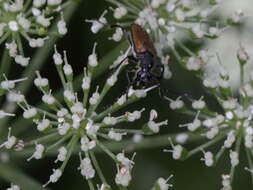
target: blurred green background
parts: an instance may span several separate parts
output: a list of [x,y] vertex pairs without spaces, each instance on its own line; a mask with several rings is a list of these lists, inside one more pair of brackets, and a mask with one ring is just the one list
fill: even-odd
[[[162,152],[164,148],[169,148],[169,145],[167,147],[147,148],[144,150],[137,150],[137,154],[133,171],[133,180],[128,190],[143,190],[150,189],[155,180],[159,177],[166,178],[172,174],[174,175],[170,182],[175,190],[216,190],[221,188],[221,175],[229,173],[230,167],[229,161],[223,156],[216,167],[207,168],[200,159],[203,156],[199,154],[185,161],[176,161],[171,158],[171,154]],[[82,72],[88,56],[92,51],[94,42],[98,42],[97,50],[99,59],[109,54],[110,50],[116,48],[113,58],[120,54],[120,49],[116,47],[122,43],[115,43],[106,39],[112,34],[112,31],[102,31],[95,35],[90,32],[90,24],[86,23],[84,19],[98,18],[103,11],[111,5],[102,0],[81,0],[80,5],[69,23],[69,32],[65,37],[57,42],[58,51],[66,50],[68,56],[69,62],[72,66],[76,75]],[[172,55],[170,67],[173,73],[173,77],[171,80],[162,82],[162,88],[168,89],[166,95],[174,99],[175,95],[169,92],[172,91],[179,93],[190,93],[192,97],[196,99],[203,95],[211,101],[211,106],[219,110],[216,105],[211,96],[206,94],[201,86],[201,82],[177,65]],[[158,91],[153,91],[147,98],[136,103],[126,108],[131,110],[144,107],[151,108],[150,102],[155,105],[155,109],[159,112],[160,120],[168,118],[169,124],[167,127],[162,129],[162,134],[178,132],[177,124],[190,121],[191,118],[174,112],[169,109],[169,103],[158,95]],[[74,190],[89,189],[85,180],[77,170],[79,163],[79,158],[77,156],[71,158],[63,175],[57,184],[50,184],[48,189],[59,190]],[[53,169],[55,166],[54,162],[55,158],[51,157],[43,160],[26,162],[22,160],[12,160],[14,167],[20,167],[26,173],[42,183],[46,182]],[[250,190],[250,175],[244,170],[243,166],[247,165],[246,159],[242,156],[246,155],[241,153],[240,161],[240,165],[235,173],[234,190]],[[109,183],[113,185],[116,172],[115,165],[106,154],[97,153],[97,158]],[[56,69],[52,65],[52,60],[50,57],[40,73],[50,79],[50,84],[54,90],[60,87],[59,77],[55,78]],[[118,84],[109,95],[114,93],[115,97],[107,97],[103,109],[110,105],[122,94],[124,90],[123,86],[127,85],[126,81],[123,76]],[[32,88],[29,97],[34,103],[40,99],[39,92],[34,88]],[[203,44],[196,42],[187,42],[188,47],[193,48],[200,48]],[[0,189],[5,189],[9,187],[9,183],[0,178]],[[104,81],[106,74],[101,74],[95,81]],[[198,142],[187,145],[190,148],[195,147],[202,142]],[[124,41],[123,46],[128,45]],[[213,149],[218,148],[221,146],[213,147]],[[169,141],[164,143],[170,144]],[[132,126],[137,128],[139,126]]]

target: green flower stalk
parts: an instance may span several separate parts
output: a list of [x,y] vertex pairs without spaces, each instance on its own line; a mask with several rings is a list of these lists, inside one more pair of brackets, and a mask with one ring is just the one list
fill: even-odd
[[66,51],[63,57],[56,49],[53,58],[64,90],[62,95],[64,98],[64,102],[58,101],[52,94],[48,79],[42,77],[38,71],[36,72],[37,76],[34,81],[35,86],[42,92],[42,101],[45,106],[43,109],[30,105],[29,103],[21,93],[11,89],[7,97],[9,101],[17,103],[23,111],[23,118],[32,120],[35,124],[36,129],[41,133],[40,137],[28,142],[25,139],[21,140],[9,134],[7,140],[1,145],[3,147],[20,151],[35,145],[35,150],[31,156],[26,161],[34,159],[39,160],[46,156],[48,152],[58,151],[55,162],[62,162],[61,166],[55,169],[49,179],[44,185],[44,187],[51,183],[57,182],[62,175],[67,164],[71,156],[79,151],[80,161],[80,165],[78,168],[83,176],[87,181],[91,189],[95,189],[92,180],[97,174],[104,187],[110,188],[100,168],[99,164],[93,151],[97,147],[101,149],[114,161],[117,168],[117,173],[115,177],[115,182],[118,186],[126,188],[130,183],[132,179],[131,173],[134,163],[133,159],[128,159],[123,152],[116,155],[109,150],[104,144],[105,141],[121,141],[123,137],[128,134],[136,134],[141,135],[158,133],[161,126],[167,125],[167,121],[159,122],[155,121],[158,116],[156,110],[151,110],[149,121],[143,125],[143,130],[139,129],[135,130],[116,127],[118,123],[133,122],[140,119],[145,109],[130,111],[125,112],[123,115],[117,115],[116,112],[129,104],[137,101],[142,98],[145,98],[148,92],[157,87],[155,86],[144,89],[136,89],[130,88],[126,94],[121,95],[115,103],[107,109],[101,112],[97,112],[97,108],[118,80],[118,76],[122,70],[128,63],[127,59],[109,76],[102,87],[96,86],[95,92],[90,92],[92,85],[92,76],[98,64],[97,56],[95,51],[96,45],[95,43],[92,54],[88,58],[88,63],[84,70],[84,74],[82,82],[82,90],[83,94],[81,98],[74,90],[73,81],[73,71],[71,66],[68,62]]

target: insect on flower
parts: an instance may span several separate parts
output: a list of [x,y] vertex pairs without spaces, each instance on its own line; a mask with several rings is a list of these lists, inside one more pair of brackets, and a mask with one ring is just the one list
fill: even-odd
[[[164,71],[164,67],[161,63],[159,59],[155,48],[148,34],[143,27],[137,24],[132,24],[130,27],[130,31],[128,31],[123,27],[119,25],[111,25],[111,28],[116,28],[118,27],[122,29],[125,37],[129,42],[133,50],[133,55],[129,55],[124,59],[121,62],[118,66],[122,63],[127,59],[131,62],[135,63],[135,67],[131,69],[127,69],[127,75],[128,81],[130,85],[128,86],[133,86],[133,88],[145,88],[152,85],[159,84],[163,76]],[[130,76],[131,72],[133,75],[132,77]]]

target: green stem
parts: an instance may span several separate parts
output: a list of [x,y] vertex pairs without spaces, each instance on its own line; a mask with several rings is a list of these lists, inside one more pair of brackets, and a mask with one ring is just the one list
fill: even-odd
[[171,47],[172,52],[174,55],[177,61],[177,62],[181,63],[182,59],[181,57],[175,48],[176,47]]
[[9,31],[5,33],[0,39],[0,45],[9,37],[10,33]]
[[57,122],[58,118],[57,115],[51,113],[40,108],[35,107],[37,108],[36,109],[39,113],[44,114],[52,119],[55,119]]
[[[9,55],[8,51],[5,47],[1,61],[0,70],[0,80],[2,77],[4,73],[7,76],[8,75],[11,64],[11,59]],[[2,100],[3,96],[0,96],[0,103]],[[0,135],[1,133],[1,127],[0,129]]]
[[138,134],[143,134],[145,133],[141,130],[135,129],[124,129],[110,128],[102,128],[100,129],[108,132],[112,130],[116,132],[123,133]]
[[244,65],[240,63],[240,87],[242,87],[244,83]]
[[100,177],[102,183],[107,185],[108,184],[105,178],[99,165],[93,152],[91,151],[90,150],[90,155],[93,163],[95,167],[99,177]]
[[132,97],[134,98],[129,98],[124,104],[120,105],[119,105],[116,103],[114,104],[110,107],[96,116],[95,116],[93,120],[94,120],[94,122],[101,120],[101,119],[110,113],[111,113],[115,112],[128,105],[140,99],[136,97]]
[[91,179],[87,179],[87,180],[89,187],[90,190],[95,190],[95,188],[93,184]]
[[24,12],[26,12],[29,7],[30,3],[31,5],[32,0],[27,0],[23,8]]
[[[250,149],[249,151],[246,147],[245,149],[246,153],[249,165],[249,168],[250,170],[253,169],[253,164],[251,156]],[[251,178],[252,184],[253,186],[253,173],[251,173]]]
[[3,74],[7,75],[10,67],[11,58],[10,58],[8,50],[5,48],[3,54],[1,55],[3,55],[1,60],[1,64],[0,67],[1,65],[0,72],[0,76],[1,78]]
[[218,162],[218,161],[226,149],[223,147],[222,147],[216,155],[215,157],[215,161]]
[[[107,149],[111,152],[119,152],[123,150],[125,150],[125,152],[131,152],[135,151],[148,149],[149,150],[151,149],[164,147],[170,145],[168,138],[171,138],[174,142],[177,135],[182,134],[180,133],[175,133],[173,134],[167,134],[154,136],[150,136],[143,138],[140,142],[136,143],[131,139],[125,140],[123,140],[119,142],[103,142],[103,146],[108,147]],[[205,139],[205,137],[198,135],[194,135],[190,133],[188,133],[189,137],[187,142],[190,143],[196,142]],[[23,151],[19,152],[15,152],[14,151],[13,156],[23,157],[33,153],[35,149],[26,149]],[[100,153],[104,152],[104,149],[96,148],[95,147],[94,152],[95,153]],[[55,157],[56,152],[51,151],[53,152],[48,152],[47,156],[48,155],[54,155]],[[76,155],[81,150],[76,150],[75,153]],[[112,157],[115,158],[115,157],[112,153]]]
[[215,144],[226,136],[227,135],[223,134],[219,136],[210,141],[209,141],[206,143],[190,151],[187,155],[185,159],[186,159],[201,151],[206,148]]
[[58,74],[60,78],[62,85],[65,90],[66,87],[66,81],[63,73],[62,66],[63,65],[58,65],[56,66]]
[[66,135],[58,141],[50,146],[46,149],[46,153],[47,153],[57,148],[58,147],[72,135],[72,133],[71,133],[67,135]]
[[77,135],[73,135],[73,136],[67,147],[67,151],[68,151],[65,159],[62,165],[61,164],[61,168],[60,168],[62,172],[63,172],[66,166],[66,165],[70,158],[74,149],[75,149],[77,143],[79,139],[79,136]]
[[174,38],[174,40],[186,53],[190,56],[196,56],[193,52],[182,43]]
[[15,38],[17,42],[19,53],[20,55],[24,56],[23,47],[22,42],[20,36],[20,34],[19,33],[15,33]]
[[[239,134],[236,142],[235,149],[235,150],[239,156],[240,149],[242,138],[242,134],[243,133]],[[233,182],[234,175],[235,167],[231,167],[230,175],[230,179],[231,185]]]
[[26,143],[25,147],[26,145],[26,147],[29,146],[34,145],[36,143],[42,143],[49,142],[56,139],[57,136],[59,136],[58,132],[57,132],[50,134],[39,138]]
[[96,139],[89,136],[91,138],[96,141],[97,145],[109,156],[116,162],[117,162],[117,159],[115,155],[102,143],[101,143]]

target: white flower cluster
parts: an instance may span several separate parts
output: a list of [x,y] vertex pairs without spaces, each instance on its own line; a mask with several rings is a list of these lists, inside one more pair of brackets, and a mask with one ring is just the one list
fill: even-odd
[[[91,92],[93,71],[99,64],[96,52],[96,48],[97,44],[95,44],[92,52],[88,59],[87,67],[84,68],[84,75],[81,86],[83,96],[78,95],[74,90],[73,84],[73,70],[67,59],[66,52],[62,55],[55,49],[53,60],[60,77],[64,89],[62,93],[63,99],[61,103],[56,97],[50,87],[48,79],[41,76],[39,71],[35,72],[37,76],[34,80],[34,85],[41,91],[42,95],[41,100],[44,105],[43,109],[31,106],[22,94],[13,90],[14,85],[16,81],[3,81],[2,86],[9,91],[8,97],[8,101],[18,104],[23,111],[23,118],[32,120],[35,124],[35,128],[43,136],[26,143],[27,147],[35,145],[34,153],[26,160],[29,161],[33,159],[40,160],[49,152],[53,150],[57,150],[57,157],[54,163],[61,163],[60,167],[53,170],[53,173],[45,184],[44,187],[51,183],[57,182],[63,173],[66,166],[72,154],[76,150],[80,152],[80,164],[79,169],[82,176],[91,183],[91,179],[95,177],[96,171],[100,169],[94,153],[95,148],[100,148],[114,160],[118,169],[115,178],[116,185],[127,187],[132,179],[131,173],[134,162],[126,157],[123,153],[115,155],[107,149],[100,139],[104,138],[111,141],[121,141],[124,135],[127,135],[130,131],[132,134],[132,129],[119,128],[115,127],[117,124],[125,122],[134,122],[140,119],[145,109],[135,110],[131,112],[127,111],[119,116],[113,116],[115,112],[125,106],[142,98],[146,97],[147,93],[157,86],[153,86],[145,89],[136,89],[130,88],[128,92],[120,96],[117,101],[107,109],[101,112],[97,112],[99,105],[107,93],[115,84],[122,69],[129,62],[122,63],[108,78],[102,87],[96,86],[94,93]],[[157,122],[153,121],[158,118],[158,114],[155,110],[151,110],[149,121],[144,125],[143,129],[136,130],[137,135],[144,134],[145,128],[154,133],[158,133],[161,125],[167,125],[167,121]],[[14,147],[16,150],[20,150],[21,145],[20,141],[9,133],[7,140],[0,147],[9,149]],[[104,183],[104,178],[101,171],[97,171],[98,175]],[[167,187],[165,182],[160,180],[160,187]],[[4,111],[1,115],[7,115]]]
[[[201,159],[206,166],[210,167],[215,165],[223,155],[226,155],[230,161],[231,170],[229,175],[223,175],[222,189],[232,189],[232,185],[235,168],[240,164],[240,157],[241,149],[244,145],[250,163],[253,158],[252,154],[253,142],[253,122],[252,124],[253,112],[252,100],[253,94],[253,77],[248,82],[244,82],[243,72],[244,66],[248,64],[249,57],[245,49],[241,48],[237,55],[238,63],[240,64],[241,74],[241,86],[236,97],[234,96],[229,84],[229,76],[225,69],[222,66],[218,67],[217,77],[213,79],[206,79],[207,76],[203,72],[195,73],[202,80],[205,87],[212,92],[220,106],[219,111],[215,112],[209,108],[210,102],[207,102],[203,96],[197,100],[192,100],[191,109],[186,106],[182,109],[177,110],[187,114],[195,115],[195,116],[191,123],[181,124],[180,127],[184,127],[188,130],[187,135],[196,135],[206,139],[207,142],[188,152],[181,144],[175,145],[171,142],[172,150],[164,150],[167,152],[172,152],[172,157],[175,159],[184,159],[202,151],[204,155]],[[216,153],[206,150],[211,146],[215,144],[222,144]],[[169,99],[171,104],[179,100],[174,101]],[[177,106],[171,106],[172,109]],[[251,172],[252,168],[249,169]]]
[[[23,0],[16,0],[12,1],[0,1],[0,15],[1,19],[0,24],[0,41],[5,44],[10,56],[13,57],[16,63],[26,67],[29,63],[30,57],[24,57],[23,47],[22,43],[23,39],[27,41],[30,47],[34,48],[37,47],[41,47],[44,45],[44,41],[49,38],[49,28],[52,24],[52,22],[56,16],[61,14],[61,19],[58,21],[57,26],[58,33],[61,35],[65,35],[67,32],[66,24],[63,17],[62,9],[64,2],[61,0],[37,0],[29,1],[29,4]],[[13,38],[11,42],[5,42],[9,37]]]
[[[216,38],[230,25],[240,23],[245,16],[242,11],[238,11],[224,22],[219,24],[220,27],[211,26],[211,20],[209,23],[209,18],[213,13],[213,12],[220,7],[220,1],[210,1],[209,5],[205,7],[196,6],[196,4],[189,0],[183,0],[179,1],[173,0],[169,1],[163,0],[153,0],[148,4],[144,1],[139,0],[129,3],[123,0],[110,0],[109,2],[113,4],[116,8],[111,8],[107,10],[96,20],[86,20],[92,23],[91,30],[95,34],[105,26],[107,26],[107,20],[105,16],[108,11],[112,11],[115,19],[122,25],[129,24],[129,20],[142,26],[145,27],[148,32],[152,31],[158,35],[154,35],[155,41],[159,47],[163,44],[161,48],[165,48],[169,44],[173,46],[173,39],[178,37],[179,32],[185,35],[185,31],[188,31],[189,36],[193,38]],[[115,41],[119,41],[123,33],[117,28],[111,39]],[[192,61],[189,66],[196,70],[200,67]],[[159,43],[162,39],[163,43]],[[168,40],[167,44],[164,40]],[[221,21],[217,21],[217,23]],[[123,22],[127,21],[127,23]]]

